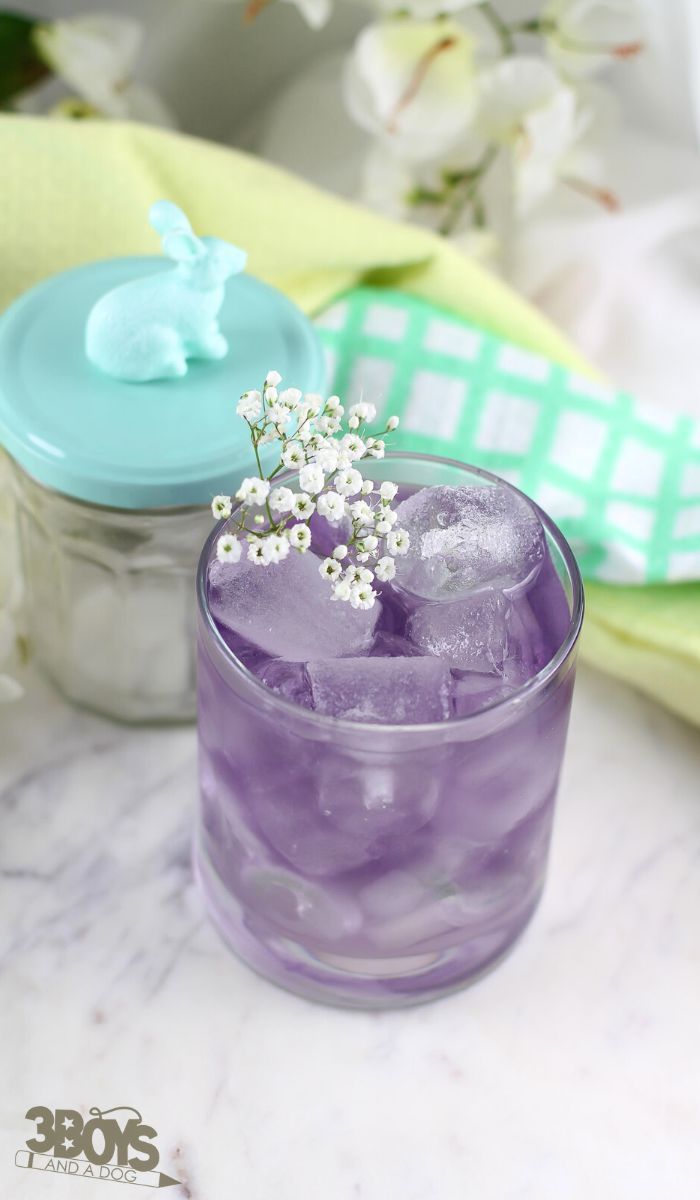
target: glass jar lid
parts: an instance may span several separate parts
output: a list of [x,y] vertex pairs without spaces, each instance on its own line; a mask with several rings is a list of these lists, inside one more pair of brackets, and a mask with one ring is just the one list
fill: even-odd
[[220,360],[191,358],[182,377],[128,383],[100,371],[85,355],[85,333],[88,316],[99,299],[116,286],[173,267],[163,258],[135,257],[87,264],[47,279],[15,302],[0,320],[0,442],[26,472],[42,484],[79,499],[113,507],[137,509],[208,503],[214,494],[232,492],[241,476],[255,471],[247,427],[234,410],[242,391],[260,387],[269,369],[279,370],[285,384],[309,392],[322,392],[325,380],[324,353],[312,325],[296,306],[281,293],[252,276],[240,274],[228,280],[217,323],[230,348]]

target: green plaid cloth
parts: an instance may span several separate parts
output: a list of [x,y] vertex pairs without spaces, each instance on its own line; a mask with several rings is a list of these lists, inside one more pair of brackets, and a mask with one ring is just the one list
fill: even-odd
[[584,575],[604,581],[638,583],[700,579],[700,422],[645,407],[628,394],[605,387],[416,298],[398,292],[362,287],[345,294],[315,321],[328,355],[329,387],[349,405],[362,398],[376,402],[380,418],[396,412],[402,423],[391,443],[396,447],[452,456],[496,472],[524,490],[556,520],[572,544]]

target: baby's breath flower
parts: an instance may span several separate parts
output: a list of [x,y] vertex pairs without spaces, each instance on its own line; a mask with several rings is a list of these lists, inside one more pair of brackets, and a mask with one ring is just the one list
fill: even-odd
[[398,491],[398,487],[395,483],[388,481],[383,481],[380,487],[379,492],[381,499],[387,503],[390,503],[395,497]]
[[321,447],[315,454],[315,460],[324,473],[331,474],[338,468],[338,451],[336,446],[329,444]]
[[268,409],[267,416],[269,421],[279,429],[283,429],[289,424],[292,415],[289,409],[284,405],[278,402],[274,404]]
[[268,406],[272,406],[276,404],[278,397],[277,389],[273,386],[264,388],[264,400]]
[[319,514],[327,520],[331,522],[338,522],[343,519],[345,508],[343,498],[338,492],[334,491],[323,492],[318,498],[317,505]]
[[387,539],[387,548],[390,554],[402,556],[408,552],[410,540],[407,530],[399,529],[388,534]]
[[347,602],[351,600],[352,592],[351,584],[346,579],[340,579],[335,582],[332,593],[332,599]]
[[307,551],[311,543],[311,534],[307,525],[303,524],[296,524],[290,528],[287,532],[288,539],[291,546],[303,553]]
[[361,494],[368,495],[372,493],[374,489],[373,481],[368,479],[363,482],[361,490]]
[[337,560],[341,561],[347,557],[349,551],[347,545],[339,544],[334,549],[332,553],[332,557]]
[[346,434],[341,440],[341,445],[352,461],[357,461],[364,457],[366,450],[365,444],[361,438],[355,434]]
[[335,581],[340,577],[342,569],[340,563],[332,558],[327,556],[319,566],[319,572],[322,577]]
[[321,395],[316,393],[306,393],[303,398],[303,408],[308,416],[317,416],[322,412],[324,405],[323,399]]
[[284,465],[291,469],[297,469],[304,465],[306,459],[304,450],[299,442],[293,441],[287,444],[282,454],[282,461]]
[[304,492],[294,494],[292,508],[291,510],[294,516],[303,520],[309,519],[315,510],[316,505],[312,498]]
[[352,503],[349,507],[350,514],[356,521],[360,522],[364,525],[368,525],[374,523],[374,513],[370,505],[365,500],[360,500]]
[[306,465],[302,468],[299,474],[299,480],[301,488],[306,492],[315,495],[322,491],[325,481],[324,472],[318,463],[314,462]]
[[247,555],[248,560],[257,565],[265,566],[268,562],[266,557],[265,542],[264,538],[249,538],[249,543]]
[[363,553],[368,553],[370,554],[378,548],[378,538],[372,534],[363,538],[360,545],[360,548]]
[[300,390],[292,387],[282,390],[278,395],[279,402],[292,411],[297,408],[302,395]]
[[270,370],[267,374],[265,380],[265,385],[269,387],[276,387],[281,381],[281,375],[275,370]]
[[350,496],[356,495],[360,492],[363,480],[359,470],[352,468],[347,468],[338,472],[334,479],[335,488],[341,495]]
[[368,456],[378,459],[383,459],[385,455],[385,443],[383,439],[374,439],[372,446],[367,449]]
[[274,511],[282,513],[291,512],[294,501],[294,495],[290,488],[283,486],[278,486],[271,491],[269,497],[270,508]]
[[237,537],[231,534],[224,534],[218,539],[216,552],[218,561],[222,563],[235,563],[239,561],[241,557],[242,549],[241,544]]
[[400,421],[398,416],[392,415],[388,420],[386,426],[387,432],[393,432],[399,427]]
[[254,421],[260,416],[261,410],[261,393],[258,391],[250,391],[242,394],[238,402],[236,411],[238,415],[249,421]]
[[359,583],[351,586],[350,591],[350,603],[353,608],[367,610],[371,609],[374,605],[376,600],[377,594],[372,588],[369,583]]
[[344,413],[344,408],[338,396],[334,395],[326,399],[325,410],[327,413],[341,417]]
[[318,417],[315,422],[317,430],[324,435],[331,435],[337,433],[341,426],[340,418],[333,415],[324,415]]
[[214,518],[219,519],[225,519],[231,516],[232,506],[230,497],[223,495],[217,495],[212,499],[211,507]]
[[268,496],[270,489],[270,483],[266,480],[256,477],[249,477],[242,480],[241,484],[236,494],[237,499],[244,503],[250,503],[254,505],[259,505],[264,504]]
[[393,579],[396,573],[396,567],[394,559],[387,555],[379,559],[375,567],[375,575],[380,581],[387,582]]
[[290,551],[290,547],[289,540],[283,536],[278,534],[271,534],[264,539],[263,545],[264,547],[263,552],[266,563],[270,564],[274,564],[279,562],[286,558]]
[[344,572],[343,576],[351,584],[371,583],[374,577],[372,571],[367,568],[352,563]]

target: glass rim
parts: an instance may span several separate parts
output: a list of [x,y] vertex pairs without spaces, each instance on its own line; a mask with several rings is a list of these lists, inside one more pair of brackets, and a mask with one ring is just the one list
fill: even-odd
[[[571,613],[567,632],[555,654],[538,672],[507,696],[496,700],[475,712],[443,721],[408,724],[398,723],[356,721],[317,712],[287,699],[264,684],[238,659],[221,634],[210,610],[206,589],[206,575],[211,556],[211,548],[230,518],[218,522],[205,542],[198,562],[196,582],[197,604],[207,632],[235,675],[252,689],[253,698],[258,697],[283,713],[293,714],[297,720],[306,720],[314,726],[353,733],[366,733],[371,737],[380,733],[384,735],[425,734],[486,724],[494,713],[515,709],[541,693],[567,660],[575,647],[581,630],[585,608],[583,580],[570,544],[557,525],[539,505],[513,484],[492,472],[449,457],[418,452],[396,450],[387,452],[383,461],[399,459],[448,465],[506,487],[523,498],[535,509],[545,529],[560,551],[568,572],[572,588]],[[296,473],[290,471],[280,477],[279,481],[294,478]]]

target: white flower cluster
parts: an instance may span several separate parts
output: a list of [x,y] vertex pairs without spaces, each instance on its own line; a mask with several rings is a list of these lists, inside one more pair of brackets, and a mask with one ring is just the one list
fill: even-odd
[[[358,465],[364,460],[381,459],[385,456],[385,437],[370,434],[365,426],[376,419],[376,407],[368,401],[352,405],[347,412],[347,433],[341,425],[346,412],[337,395],[327,399],[292,388],[277,390],[282,378],[277,371],[269,371],[262,390],[243,393],[236,410],[248,425],[259,474],[243,479],[234,497],[219,495],[211,503],[215,519],[233,519],[233,526],[217,540],[217,557],[221,563],[239,563],[245,550],[247,559],[263,567],[281,562],[291,552],[305,553],[311,546],[312,536],[309,523],[315,511],[332,525],[343,525],[344,540],[319,564],[319,572],[332,585],[332,598],[350,603],[355,608],[370,609],[376,601],[375,579],[385,583],[395,575],[395,557],[406,554],[410,545],[407,531],[397,528],[397,516],[391,505],[399,489],[387,480],[378,485],[364,477]],[[267,476],[262,473],[260,447],[275,440],[280,442],[280,461]],[[297,489],[273,482],[285,468],[296,475]],[[394,432],[400,421],[394,415],[385,424],[382,434]]]

